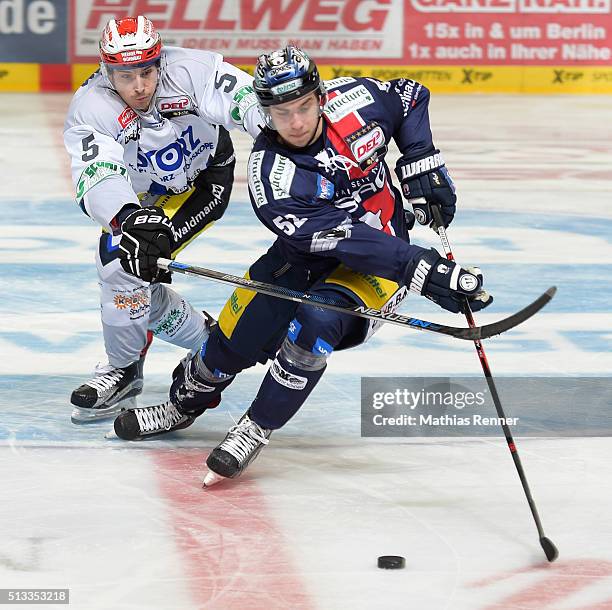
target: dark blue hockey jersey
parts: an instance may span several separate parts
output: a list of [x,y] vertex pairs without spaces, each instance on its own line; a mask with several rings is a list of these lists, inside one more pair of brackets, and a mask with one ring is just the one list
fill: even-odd
[[272,131],[263,132],[256,140],[248,165],[249,193],[254,210],[259,219],[278,236],[279,246],[290,263],[305,265],[315,270],[340,262],[357,271],[386,278],[401,284],[406,264],[423,249],[409,244],[400,192],[392,184],[391,173],[385,159],[388,144],[393,138],[402,154],[397,166],[408,164],[408,160],[421,157],[434,150],[428,115],[429,91],[422,85],[405,78],[384,82],[369,78],[340,78],[326,83],[328,99],[324,109],[324,130],[319,141],[305,150],[292,150],[280,144]]

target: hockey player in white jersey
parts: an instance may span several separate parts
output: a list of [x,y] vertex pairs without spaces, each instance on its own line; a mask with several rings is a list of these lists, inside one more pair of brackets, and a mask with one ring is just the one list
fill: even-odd
[[[230,198],[235,161],[232,143],[227,130],[238,128],[256,137],[262,123],[249,75],[229,64],[218,53],[162,46],[160,35],[146,17],[140,16],[108,21],[100,41],[100,68],[76,91],[65,122],[64,141],[70,157],[77,202],[85,214],[103,228],[95,255],[100,287],[102,324],[108,365],[97,368],[95,376],[72,392],[73,422],[80,423],[113,416],[132,398],[141,392],[143,383],[142,364],[151,335],[190,350],[199,348],[208,335],[207,318],[166,285],[170,278],[154,271],[137,278],[133,274],[152,257],[173,256],[223,215]],[[172,239],[155,240],[162,218],[172,218]],[[138,243],[123,239],[124,260],[118,258],[123,225],[141,238]]]

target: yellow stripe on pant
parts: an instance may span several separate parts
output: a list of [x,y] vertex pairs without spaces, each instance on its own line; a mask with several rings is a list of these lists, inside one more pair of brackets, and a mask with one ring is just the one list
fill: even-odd
[[[325,280],[325,284],[333,284],[341,286],[359,298],[365,306],[378,309],[382,308],[397,291],[399,287],[395,282],[382,278],[357,272],[340,264]],[[221,330],[227,338],[231,338],[236,326],[249,304],[256,295],[255,291],[242,288],[237,288],[225,304],[219,316],[218,324]],[[243,277],[250,279],[249,271]]]
[[377,309],[381,309],[397,291],[399,287],[397,283],[380,277],[361,273],[340,265],[325,279],[325,284],[333,284],[341,286],[347,289],[361,300],[365,306]]
[[[242,288],[236,288],[224,306],[219,316],[218,320],[219,328],[226,337],[230,339],[241,317],[249,304],[257,294],[255,291]],[[244,275],[244,279],[250,279],[250,275],[248,271]]]

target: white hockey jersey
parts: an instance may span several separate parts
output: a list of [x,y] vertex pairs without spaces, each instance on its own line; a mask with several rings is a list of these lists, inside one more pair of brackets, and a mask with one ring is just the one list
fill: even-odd
[[128,106],[113,88],[103,71],[98,71],[83,84],[75,94],[69,109],[64,128],[64,143],[71,157],[71,165],[77,200],[84,212],[109,230],[111,221],[125,204],[138,202],[137,193],[180,193],[189,189],[199,172],[206,168],[216,151],[219,138],[219,126],[228,129],[238,128],[249,132],[255,139],[262,123],[250,75],[223,61],[222,55],[212,52],[170,47],[163,47],[158,86],[150,108],[144,113]]

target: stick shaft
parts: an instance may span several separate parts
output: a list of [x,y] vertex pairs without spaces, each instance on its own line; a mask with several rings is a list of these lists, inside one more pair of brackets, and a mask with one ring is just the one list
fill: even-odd
[[350,306],[319,295],[296,291],[284,287],[223,273],[205,268],[160,258],[157,266],[163,270],[201,277],[229,285],[240,287],[275,297],[333,310],[364,318],[418,330],[441,334],[465,340],[485,339],[502,333],[518,325],[535,314],[554,297],[556,289],[552,287],[530,304],[518,312],[508,317],[488,325],[464,328],[450,326],[400,314],[391,311],[387,312],[363,306]]
[[[279,286],[228,274],[167,259],[158,259],[158,265],[161,269],[201,277],[229,285],[243,288],[271,296],[346,313],[367,319],[389,323],[409,328],[445,334],[463,339],[471,339],[479,334],[479,329],[459,328],[452,327],[392,312],[387,312],[362,306],[350,306],[343,303],[337,302],[322,296],[294,290]],[[463,333],[470,335],[464,338]]]
[[[474,343],[493,401],[498,416],[502,421],[501,426],[526,497],[538,532],[540,539],[545,537],[542,524],[532,495],[512,433],[506,422],[506,418],[482,342],[478,339],[474,339]],[[437,206],[432,206],[432,211],[442,245],[447,259],[456,262],[450,246],[440,211]],[[465,299],[463,310],[469,326],[474,327],[475,321],[467,299]]]

